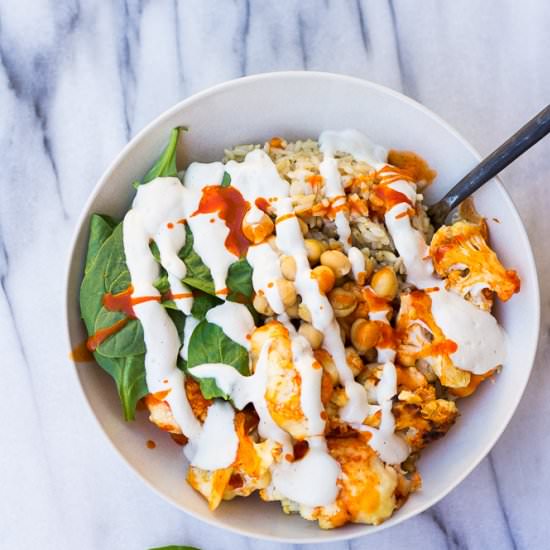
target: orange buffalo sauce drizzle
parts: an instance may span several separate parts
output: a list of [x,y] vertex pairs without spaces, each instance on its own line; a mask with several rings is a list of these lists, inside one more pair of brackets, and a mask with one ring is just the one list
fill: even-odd
[[229,233],[225,241],[225,246],[227,250],[236,256],[241,257],[245,255],[250,245],[250,241],[246,237],[243,232],[242,227],[243,220],[247,212],[250,208],[250,204],[246,201],[238,189],[231,186],[227,187],[223,187],[218,185],[213,185],[203,188],[202,195],[198,208],[192,215],[215,213],[222,219],[229,230]]
[[133,288],[131,285],[127,289],[115,294],[109,293],[105,293],[103,297],[103,305],[108,311],[125,313],[126,317],[115,322],[113,325],[99,329],[91,336],[87,339],[86,346],[89,351],[95,351],[99,345],[111,336],[124,328],[129,320],[136,318],[133,306],[150,301],[161,302],[161,296],[144,296],[132,298]]
[[[383,202],[385,210],[388,211],[394,206],[401,203],[406,203],[412,206],[411,202],[406,195],[387,186],[386,182],[377,186],[374,190],[375,196]],[[398,177],[396,181],[404,178]]]
[[270,206],[270,204],[268,200],[262,197],[258,197],[257,199],[256,197],[255,203],[256,207],[263,211],[263,212],[267,214]]
[[69,355],[72,360],[76,362],[89,362],[93,361],[93,356],[87,346],[87,339],[74,347],[71,351]]
[[176,300],[181,299],[192,298],[194,293],[190,292],[178,293],[173,293],[169,291],[162,295],[162,297],[163,301],[170,300]]
[[296,217],[296,214],[292,212],[290,213],[284,214],[276,218],[275,224],[276,223],[277,224],[292,218]]
[[91,351],[95,351],[99,345],[105,341],[109,337],[122,329],[128,322],[130,318],[124,318],[117,321],[111,326],[99,329],[87,340],[87,348]]

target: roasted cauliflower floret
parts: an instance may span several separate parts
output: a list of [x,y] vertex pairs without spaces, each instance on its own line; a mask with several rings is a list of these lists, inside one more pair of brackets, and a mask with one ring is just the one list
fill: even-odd
[[445,435],[454,423],[458,415],[458,410],[454,401],[435,399],[435,395],[420,395],[418,390],[412,394],[399,395],[399,399],[394,405],[392,411],[394,415],[396,424],[396,431],[403,435],[412,451],[417,452],[431,442]]
[[501,300],[506,301],[520,289],[520,280],[515,270],[506,270],[499,260],[496,254],[487,244],[486,226],[483,222],[476,224],[464,221],[460,221],[448,226],[443,226],[435,233],[430,246],[430,253],[436,271],[442,278],[446,278],[447,288],[452,289],[482,309],[489,311],[492,305],[492,292],[496,293]]
[[[272,321],[255,330],[251,338],[251,353],[254,366],[264,344],[267,340],[271,340],[268,358],[268,371],[265,397],[270,415],[275,422],[295,439],[302,440],[307,436],[308,423],[301,406],[301,377],[293,362],[291,342],[287,328],[277,321]],[[322,372],[320,383],[321,402],[327,404],[333,387],[329,375]],[[321,369],[321,364],[312,355],[313,367]]]
[[431,300],[428,293],[421,291],[414,291],[408,294],[402,294],[400,308],[396,323],[396,329],[402,338],[397,353],[398,362],[402,365],[414,366],[421,360],[428,364],[439,379],[442,385],[454,388],[466,387],[470,382],[470,373],[456,367],[449,356],[456,350],[456,344],[452,341],[447,339],[433,318],[431,311]]
[[[149,420],[163,430],[175,434],[182,434],[182,429],[177,423],[171,411],[170,406],[166,400],[167,395],[166,392],[160,392],[153,394],[148,394],[145,398],[145,403],[150,413]],[[185,391],[191,407],[195,416],[201,421],[205,420],[208,408],[212,401],[204,398],[200,390],[199,384],[193,379],[189,377],[185,379]]]
[[247,496],[256,490],[267,487],[271,479],[270,468],[274,461],[274,457],[281,453],[278,445],[269,439],[260,443],[255,443],[249,432],[254,423],[245,413],[240,412],[235,415],[235,427],[239,442],[238,448],[234,463],[230,467],[212,471],[203,470],[193,466],[189,467],[187,479],[191,486],[205,497],[211,510],[216,509],[222,500],[230,500],[237,496]]
[[[339,493],[334,503],[330,506],[314,508],[303,506],[283,498],[280,500],[285,513],[297,512],[306,519],[318,521],[321,528],[330,529],[349,523],[378,524],[390,517],[394,510],[404,502],[414,485],[395,469],[384,464],[368,444],[369,435],[353,433],[347,437],[327,437],[327,444],[330,455],[340,464],[342,475],[339,480]],[[277,500],[279,496],[267,491],[261,491],[260,496],[265,500]]]
[[406,151],[390,150],[388,153],[388,163],[398,168],[413,179],[421,189],[430,185],[437,175],[436,171],[432,169],[424,159],[415,153],[410,151]]

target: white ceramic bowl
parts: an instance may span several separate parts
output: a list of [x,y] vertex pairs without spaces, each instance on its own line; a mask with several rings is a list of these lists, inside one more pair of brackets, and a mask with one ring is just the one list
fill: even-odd
[[[130,183],[147,171],[165,144],[172,128],[181,124],[190,127],[180,144],[178,163],[181,168],[192,160],[205,161],[220,160],[225,148],[242,143],[262,142],[273,136],[283,136],[290,140],[318,136],[323,129],[357,128],[387,147],[414,150],[426,158],[439,174],[428,195],[428,202],[440,196],[479,160],[479,155],[456,131],[434,114],[414,101],[389,89],[358,79],[325,73],[289,72],[259,75],[228,82],[200,93],[180,103],[155,120],[128,144],[99,181],[81,216],[71,251],[68,269],[66,313],[71,348],[86,337],[80,318],[78,300],[90,214],[97,211],[121,218],[129,206],[134,191]],[[291,542],[322,542],[365,535],[396,524],[423,511],[451,491],[487,454],[509,422],[527,383],[536,350],[539,327],[539,298],[537,276],[530,246],[523,225],[507,193],[496,180],[486,185],[476,196],[476,206],[489,220],[492,243],[505,264],[518,270],[522,280],[521,293],[498,307],[497,316],[509,335],[508,359],[495,384],[484,384],[474,396],[461,402],[461,416],[449,434],[426,449],[419,463],[424,485],[391,519],[379,526],[349,525],[337,530],[323,531],[314,523],[283,514],[277,503],[263,503],[255,496],[223,503],[215,513],[209,511],[205,501],[185,482],[182,450],[147,421],[143,412],[133,424],[123,421],[114,382],[97,366],[81,364],[74,365],[85,396],[102,429],[129,466],[152,488],[180,509],[200,520],[249,536]],[[156,440],[158,447],[153,451],[146,450],[145,442],[149,439]]]

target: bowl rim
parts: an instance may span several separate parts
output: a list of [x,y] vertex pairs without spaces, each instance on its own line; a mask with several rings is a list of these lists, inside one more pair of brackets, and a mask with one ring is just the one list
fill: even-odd
[[[228,525],[215,517],[205,517],[186,509],[151,483],[130,463],[104,428],[95,413],[81,382],[77,363],[69,357],[72,367],[71,372],[89,412],[103,435],[125,465],[157,495],[191,517],[212,526],[246,537],[283,543],[316,544],[349,540],[376,533],[397,525],[427,510],[445,497],[465,479],[491,451],[509,424],[523,396],[533,368],[540,338],[540,288],[537,268],[528,234],[514,202],[498,177],[494,177],[494,181],[511,211],[515,222],[529,246],[525,253],[525,268],[533,277],[533,288],[536,307],[532,315],[537,324],[533,348],[527,351],[526,364],[528,369],[522,385],[515,394],[514,400],[505,415],[500,429],[492,433],[480,450],[476,459],[450,484],[437,493],[417,510],[409,512],[405,510],[394,523],[384,522],[377,526],[364,525],[364,529],[349,533],[336,529],[323,533],[323,540],[314,536],[299,538],[261,534],[252,534],[241,528]],[[420,111],[453,135],[476,160],[481,161],[481,155],[457,130],[437,114],[412,98],[383,85],[361,78],[332,72],[293,70],[268,72],[245,76],[218,83],[194,94],[177,103],[153,119],[129,141],[110,163],[98,180],[82,208],[74,227],[67,255],[64,283],[64,296],[63,311],[66,343],[71,350],[72,346],[69,319],[69,309],[74,306],[74,296],[70,296],[68,290],[73,268],[75,249],[80,231],[88,217],[91,206],[122,161],[155,127],[186,107],[225,90],[264,80],[279,79],[301,79],[336,80],[369,88],[393,97]]]

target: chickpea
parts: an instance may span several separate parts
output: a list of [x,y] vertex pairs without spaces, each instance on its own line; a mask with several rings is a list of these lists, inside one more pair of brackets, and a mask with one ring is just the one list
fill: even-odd
[[270,217],[264,213],[258,222],[248,223],[246,217],[243,219],[242,228],[243,232],[246,238],[254,244],[258,244],[262,242],[274,232],[274,224]]
[[378,270],[372,277],[371,282],[371,286],[374,292],[380,297],[388,300],[392,300],[396,297],[398,290],[398,281],[395,272],[390,267],[386,266]]
[[339,330],[341,339],[344,344],[345,344],[350,334],[350,331],[349,326],[342,323],[339,323]]
[[336,278],[342,277],[346,275],[350,272],[351,268],[351,264],[349,260],[345,254],[337,250],[329,250],[322,253],[320,259],[321,265],[329,267],[333,271]]
[[345,350],[346,356],[346,360],[347,364],[352,371],[354,378],[360,374],[364,367],[363,361],[357,352],[353,347],[347,347]]
[[328,297],[334,312],[335,317],[340,318],[350,315],[355,309],[357,305],[357,298],[352,291],[340,287],[334,289],[329,293]]
[[299,318],[298,306],[297,302],[292,305],[284,309],[287,314],[291,319],[295,319]]
[[311,277],[316,279],[318,283],[320,291],[323,293],[327,293],[331,291],[334,286],[335,282],[335,276],[333,271],[329,267],[325,266],[316,266],[311,272]]
[[296,264],[294,258],[290,256],[281,256],[280,262],[280,266],[282,274],[286,279],[290,281],[294,281],[296,276]]
[[295,287],[293,283],[285,279],[279,279],[276,283],[282,301],[285,308],[291,306],[295,304],[297,300],[297,296]]
[[320,348],[322,344],[324,338],[323,333],[314,328],[310,323],[302,322],[299,328],[298,333],[306,338],[314,350]]
[[300,303],[298,307],[298,314],[301,320],[311,323],[312,321],[311,313],[310,312],[306,305],[302,303]]
[[363,319],[357,319],[353,324],[351,328],[351,342],[354,347],[359,353],[363,353],[376,346],[381,336],[379,327],[376,322]]
[[301,231],[303,235],[306,235],[309,230],[309,228],[308,226],[301,218],[297,216],[298,222],[300,226]]
[[261,314],[266,316],[270,316],[275,315],[264,295],[256,294],[253,300],[253,306],[256,311]]
[[333,384],[336,385],[339,380],[339,375],[337,369],[333,360],[330,354],[322,349],[315,352],[315,358],[321,365],[323,369],[329,376]]
[[272,250],[279,253],[279,249],[278,249],[276,237],[275,235],[271,235],[266,239],[267,244],[273,249]]
[[364,254],[365,258],[365,283],[369,281],[374,271],[375,262],[374,262],[373,258],[370,257],[366,254]]
[[319,241],[314,239],[305,239],[304,242],[306,248],[307,254],[308,259],[311,265],[315,265],[319,263],[319,260],[323,251],[322,247]]
[[353,313],[353,317],[356,319],[360,318],[367,319],[369,316],[369,307],[367,301],[363,301],[358,304]]

